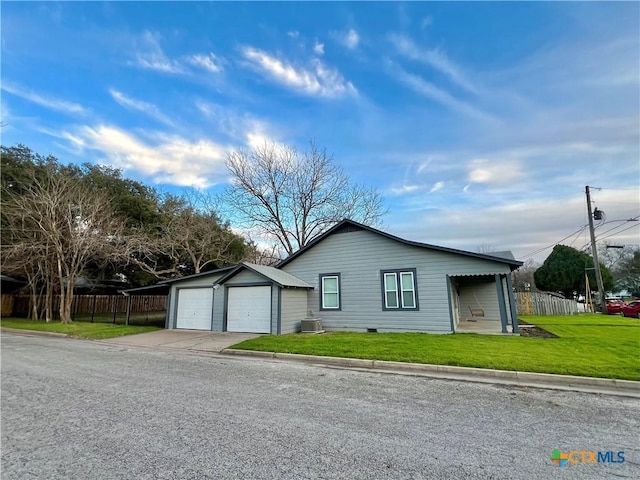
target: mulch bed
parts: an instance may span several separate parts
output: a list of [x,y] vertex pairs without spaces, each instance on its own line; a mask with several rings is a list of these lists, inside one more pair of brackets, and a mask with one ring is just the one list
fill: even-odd
[[520,330],[520,336],[525,337],[553,338],[558,338],[558,336],[537,326],[523,321],[518,318],[518,322]]

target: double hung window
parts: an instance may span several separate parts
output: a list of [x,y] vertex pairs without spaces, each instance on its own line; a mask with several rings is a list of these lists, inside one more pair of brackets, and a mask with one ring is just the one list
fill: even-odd
[[383,310],[418,310],[417,298],[417,294],[415,269],[407,270],[381,271],[383,298]]

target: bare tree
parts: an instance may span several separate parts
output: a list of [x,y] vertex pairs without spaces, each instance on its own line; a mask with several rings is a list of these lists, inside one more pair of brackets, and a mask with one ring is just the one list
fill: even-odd
[[20,194],[8,195],[2,205],[6,226],[10,231],[10,243],[3,247],[3,268],[7,265],[14,270],[22,269],[32,284],[32,290],[39,284],[44,286],[46,293],[45,307],[47,320],[51,320],[52,295],[54,290],[60,294],[60,320],[64,323],[71,322],[71,309],[75,282],[90,262],[115,260],[124,258],[128,255],[123,241],[124,221],[115,216],[110,200],[104,193],[90,188],[77,177],[54,172],[42,178],[34,177]]
[[385,213],[380,194],[374,189],[353,183],[340,167],[334,163],[332,156],[311,142],[308,150],[300,154],[292,147],[266,143],[262,146],[248,151],[243,150],[230,152],[227,157],[227,167],[233,177],[232,184],[227,191],[227,201],[240,216],[245,226],[256,229],[265,237],[273,239],[289,254],[304,246],[343,218],[349,218],[362,223],[376,225]]
[[199,273],[206,267],[211,265],[224,266],[236,263],[242,260],[245,252],[245,243],[242,237],[232,232],[228,224],[224,223],[216,213],[216,209],[210,198],[200,192],[188,191],[179,197],[167,195],[163,203],[162,208],[165,218],[164,232],[157,245],[163,253],[179,262],[184,261],[188,262],[194,273]]
[[538,291],[534,278],[534,273],[541,265],[532,259],[527,259],[524,264],[512,273],[514,287],[517,292]]

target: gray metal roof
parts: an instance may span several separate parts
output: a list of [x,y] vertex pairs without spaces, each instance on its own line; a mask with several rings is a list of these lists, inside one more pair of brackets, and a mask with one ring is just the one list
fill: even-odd
[[214,270],[189,275],[181,277],[178,277],[166,280],[161,281],[156,285],[170,284],[176,282],[182,281],[214,274],[219,274],[226,271],[230,271],[236,268],[236,264],[231,266],[225,267]]
[[123,290],[120,292],[126,294],[148,294],[152,294],[156,293],[161,294],[167,294],[173,283],[185,280],[202,277],[209,275],[218,274],[232,270],[237,267],[235,265],[231,266],[181,277],[178,277],[161,281],[156,284],[143,287],[139,287]]
[[497,251],[493,252],[487,252],[486,255],[505,259],[510,260],[516,260],[512,252],[510,251]]
[[284,287],[314,288],[313,286],[288,273],[270,266],[251,264],[243,261],[243,265],[260,274],[270,279]]
[[314,288],[313,286],[288,273],[269,266],[254,264],[246,262],[242,262],[235,267],[230,273],[219,279],[217,283],[222,284],[224,283],[245,268],[263,277],[268,280],[272,281],[281,287],[302,288]]
[[165,295],[169,293],[171,286],[170,284],[157,284],[149,286],[132,288],[131,289],[121,290],[120,293],[127,295]]

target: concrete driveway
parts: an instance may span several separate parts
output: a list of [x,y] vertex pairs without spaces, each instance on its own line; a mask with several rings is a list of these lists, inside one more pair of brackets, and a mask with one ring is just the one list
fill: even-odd
[[242,341],[260,336],[260,334],[223,332],[214,332],[191,330],[160,330],[153,332],[133,335],[104,340],[101,342],[113,345],[146,347],[162,349],[190,351],[213,352],[219,352],[222,350]]

